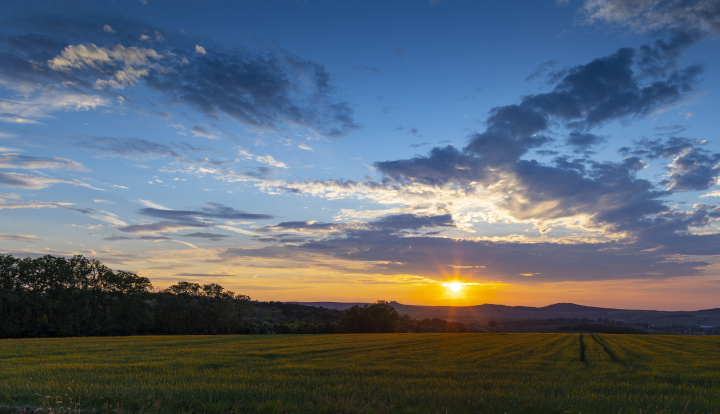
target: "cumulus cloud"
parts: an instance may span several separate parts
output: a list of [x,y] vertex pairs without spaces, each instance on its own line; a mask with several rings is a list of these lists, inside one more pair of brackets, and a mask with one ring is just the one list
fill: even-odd
[[115,45],[111,48],[99,47],[94,44],[69,45],[57,56],[51,59],[47,63],[50,68],[57,71],[70,71],[74,69],[94,69],[108,76],[104,79],[99,77],[95,82],[98,87],[108,87],[119,89],[135,85],[139,79],[148,75],[151,69],[162,69],[156,62],[162,58],[155,50],[147,48],[127,47],[120,45]]
[[[448,213],[448,226],[470,231],[472,222],[527,223],[546,235],[554,226],[580,230],[586,236],[550,242],[461,239],[413,234],[412,227],[399,231],[388,225],[372,228],[338,223],[286,222],[260,229],[267,233],[299,233],[311,239],[290,245],[251,252],[241,249],[228,249],[223,258],[311,251],[334,257],[374,263],[373,271],[426,274],[435,262],[448,266],[484,266],[490,273],[509,280],[531,273],[536,280],[558,280],[665,277],[699,274],[708,262],[679,258],[675,255],[720,254],[720,236],[692,234],[694,230],[710,225],[720,215],[716,206],[671,207],[665,200],[671,195],[683,191],[706,190],[717,183],[719,155],[704,149],[701,143],[679,138],[644,143],[623,150],[624,159],[617,161],[597,161],[589,157],[573,158],[560,152],[584,153],[606,142],[606,138],[591,131],[608,123],[644,117],[680,103],[691,94],[701,71],[699,66],[678,67],[677,58],[699,38],[693,34],[678,33],[637,49],[627,48],[558,73],[549,92],[526,95],[517,104],[495,107],[489,112],[485,131],[472,134],[465,148],[450,146],[433,148],[426,156],[378,162],[373,165],[383,178],[379,180],[318,180],[310,182],[264,182],[265,186],[334,199],[355,197],[401,208],[405,213],[415,212],[438,217]],[[656,183],[638,176],[656,158],[673,158],[666,168],[666,178]],[[531,150],[558,155],[545,164],[530,158]],[[556,129],[568,131],[563,141],[557,139]],[[283,243],[283,239],[266,238],[268,242]],[[683,246],[702,246],[694,250]],[[458,262],[457,257],[472,258]],[[559,151],[548,149],[553,144]]]

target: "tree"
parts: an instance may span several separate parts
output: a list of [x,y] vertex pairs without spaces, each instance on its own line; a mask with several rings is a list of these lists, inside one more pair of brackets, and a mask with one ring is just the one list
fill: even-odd
[[397,332],[397,324],[400,317],[394,307],[384,300],[380,300],[374,304],[361,307],[356,305],[346,310],[342,317],[339,324],[343,331],[353,333],[384,333]]

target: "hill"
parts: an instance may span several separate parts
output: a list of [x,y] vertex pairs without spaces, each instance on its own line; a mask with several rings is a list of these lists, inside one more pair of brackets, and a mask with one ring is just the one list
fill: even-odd
[[[542,307],[497,305],[493,304],[454,307],[450,306],[431,306],[407,305],[393,301],[389,303],[402,315],[406,314],[416,319],[438,318],[476,326],[487,326],[489,321],[496,321],[499,326],[512,327],[532,327],[531,331],[545,331],[554,330],[565,320],[578,320],[592,322],[612,323],[659,331],[670,331],[678,333],[713,333],[710,329],[701,327],[710,327],[714,330],[720,329],[720,308],[694,311],[672,312],[653,310],[635,310],[594,307],[570,303],[558,303]],[[300,304],[331,309],[344,310],[364,303],[318,302],[294,302]]]

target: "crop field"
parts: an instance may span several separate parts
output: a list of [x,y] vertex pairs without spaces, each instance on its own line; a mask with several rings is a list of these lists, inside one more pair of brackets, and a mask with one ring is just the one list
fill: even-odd
[[45,339],[12,339],[0,340],[0,412],[195,413],[612,413],[720,413],[720,341],[719,337],[574,334],[369,334],[359,335],[176,336]]

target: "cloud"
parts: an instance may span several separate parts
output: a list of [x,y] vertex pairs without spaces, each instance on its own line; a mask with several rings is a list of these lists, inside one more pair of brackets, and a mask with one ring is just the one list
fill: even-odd
[[673,192],[700,191],[706,190],[712,186],[716,185],[720,176],[720,153],[712,153],[703,147],[707,143],[680,137],[671,137],[663,141],[659,139],[654,140],[646,139],[639,140],[636,144],[634,149],[626,148],[621,149],[621,153],[646,157],[650,159],[663,158],[673,158],[672,162],[666,166],[667,176],[660,183],[669,186],[668,190]]
[[41,169],[60,169],[74,171],[89,171],[86,167],[74,161],[68,159],[62,158],[33,157],[21,155],[16,153],[4,153],[0,155],[0,168]]
[[94,219],[108,223],[115,226],[127,226],[127,223],[121,220],[116,214],[112,213],[106,211],[93,208],[86,208],[68,207],[64,207],[70,210],[86,215]]
[[261,163],[280,168],[288,168],[287,165],[280,161],[276,160],[269,154],[261,156],[255,155],[248,152],[244,150],[239,150],[238,152],[243,158],[256,161]]
[[199,221],[191,221],[187,221],[181,222],[163,221],[155,223],[141,224],[123,226],[116,229],[122,232],[132,234],[145,233],[151,233],[167,231],[175,231],[189,228],[206,227],[210,227],[210,225]]
[[538,78],[546,74],[550,70],[560,63],[554,60],[549,60],[538,65],[534,72],[528,76],[525,80],[530,81]]
[[113,34],[117,32],[111,27],[112,26],[106,24],[106,25],[103,26],[103,31],[107,33],[111,33]]
[[[215,203],[205,203],[205,206],[199,210],[174,210],[163,208],[155,208],[151,207],[140,209],[137,213],[147,216],[163,220],[155,223],[148,223],[129,225],[123,225],[117,228],[121,232],[134,234],[143,233],[152,233],[168,231],[174,232],[182,229],[199,228],[207,228],[214,227],[225,228],[230,227],[217,223],[212,219],[233,220],[237,219],[248,220],[260,220],[273,218],[273,216],[265,214],[256,214],[235,210],[234,208]],[[209,234],[207,233],[191,233],[194,234]],[[235,232],[239,230],[232,228]]]
[[701,30],[713,33],[720,33],[720,3],[716,0],[692,0],[686,1],[664,0],[586,0],[583,9],[586,21],[590,23],[601,21],[628,27],[639,32],[645,32],[661,30],[687,30],[692,29]]
[[[346,102],[338,101],[334,96],[334,88],[330,83],[330,76],[320,64],[300,58],[280,50],[268,50],[261,54],[238,50],[226,50],[213,45],[213,53],[202,53],[206,48],[196,49],[194,54],[185,56],[187,62],[174,63],[172,71],[150,72],[146,80],[148,86],[164,93],[173,101],[184,103],[211,117],[225,115],[248,125],[265,129],[277,130],[284,125],[306,127],[329,137],[341,137],[361,127],[354,121],[352,107]],[[182,50],[178,49],[176,53],[181,54]]]
[[[391,214],[366,222],[334,223],[326,223],[306,221],[300,221],[282,222],[275,225],[262,227],[257,230],[266,233],[282,233],[286,232],[325,236],[331,234],[335,237],[342,235],[353,237],[362,234],[372,234],[378,237],[382,234],[400,234],[407,230],[415,231],[424,228],[430,228],[441,227],[454,228],[455,224],[449,214],[441,215]],[[269,242],[277,241],[288,242],[286,239],[262,238],[258,240]],[[307,241],[304,239],[294,239],[293,241]]]
[[[434,148],[427,157],[374,163],[375,167],[398,186],[457,186],[469,193],[482,193],[512,219],[548,221],[574,218],[582,221],[585,227],[613,231],[645,215],[662,213],[668,210],[659,199],[663,194],[653,189],[653,184],[634,176],[647,165],[638,158],[629,158],[617,163],[591,161],[569,162],[564,158],[558,158],[554,166],[520,158],[532,149],[541,147],[553,141],[546,134],[552,122],[559,121],[574,129],[567,141],[574,148],[600,144],[601,138],[584,130],[613,120],[646,115],[679,100],[689,92],[697,69],[672,70],[662,79],[654,79],[649,83],[634,74],[636,52],[632,49],[621,49],[616,53],[570,69],[551,92],[523,97],[520,104],[496,107],[489,113],[486,132],[472,134],[467,146],[461,150],[452,147]],[[387,188],[391,183],[382,183],[376,187]]]
[[49,88],[29,84],[23,94],[24,98],[0,101],[0,114],[7,114],[0,117],[1,122],[25,124],[38,124],[38,119],[50,118],[52,113],[60,111],[86,111],[109,105],[109,100],[103,97],[74,91],[70,91],[59,88]]
[[174,158],[181,158],[185,154],[191,152],[198,152],[203,150],[184,143],[178,143],[171,145],[167,145],[143,139],[133,138],[99,137],[84,137],[78,140],[78,144],[80,147],[97,151],[101,156],[120,157],[130,159],[138,159],[142,158],[157,159],[169,157]]
[[313,253],[322,257],[368,263],[364,271],[368,273],[401,274],[410,274],[428,277],[435,280],[444,279],[447,267],[455,266],[467,280],[485,280],[518,281],[525,277],[520,274],[533,273],[535,282],[575,280],[589,280],[661,278],[699,274],[708,263],[703,261],[668,260],[664,253],[641,251],[619,243],[593,243],[571,244],[539,243],[500,243],[488,241],[467,241],[433,237],[403,237],[395,235],[385,235],[380,238],[367,234],[354,237],[338,238],[310,242],[297,246],[278,246],[259,249],[229,248],[221,253],[220,257],[225,260],[259,257],[299,257],[304,253]]
[[[124,98],[132,98],[133,87],[141,84],[160,93],[155,103],[184,104],[211,118],[227,117],[250,127],[267,130],[302,127],[328,137],[341,137],[360,128],[354,119],[352,104],[339,98],[329,74],[321,64],[266,45],[253,49],[226,48],[216,44],[199,46],[188,34],[163,36],[156,30],[150,29],[156,42],[163,42],[156,48],[138,47],[138,26],[146,26],[137,22],[116,20],[112,22],[112,33],[104,28],[100,34],[97,30],[97,23],[73,18],[52,25],[30,24],[0,39],[0,75],[6,82],[3,86],[17,88],[17,98],[27,95],[26,90],[34,90],[36,94],[21,102],[20,107],[0,109],[6,121],[33,121],[37,118],[22,114],[30,110],[45,117],[58,110],[85,110],[104,105],[117,98],[117,89],[123,89]],[[26,20],[36,23],[38,16]]]
[[576,153],[589,151],[592,148],[607,142],[606,138],[587,132],[571,131],[566,140],[566,144],[574,149]]
[[196,233],[182,234],[177,235],[181,237],[202,238],[207,239],[213,241],[219,241],[232,236],[222,234],[202,232],[194,232]]
[[7,173],[0,172],[0,185],[29,189],[43,189],[56,184],[67,184],[100,190],[78,180],[74,179],[54,178],[54,177],[34,175],[24,174],[11,172]]
[[70,71],[74,69],[92,69],[105,79],[98,77],[94,83],[99,87],[108,87],[116,89],[123,89],[129,86],[133,86],[142,78],[147,76],[152,68],[158,70],[162,68],[155,62],[163,58],[155,50],[147,48],[127,47],[115,44],[112,48],[99,47],[94,44],[88,44],[70,45],[64,48],[61,54],[47,61],[47,65],[52,69],[58,71]]
[[197,218],[212,219],[225,219],[230,220],[234,219],[253,220],[271,219],[275,216],[264,214],[255,214],[236,210],[231,207],[225,206],[221,204],[208,202],[201,210],[171,210],[151,208],[140,209],[139,213],[148,216],[167,219],[178,220],[196,220]]
[[[339,259],[374,262],[370,271],[427,274],[435,262],[448,266],[484,266],[508,281],[528,273],[538,280],[582,280],[665,277],[699,274],[709,263],[676,255],[720,254],[720,236],[691,234],[697,229],[711,225],[720,213],[716,206],[671,206],[666,198],[681,191],[705,190],[717,184],[719,156],[703,148],[701,143],[675,138],[638,145],[624,150],[624,159],[617,161],[597,161],[590,157],[572,158],[562,152],[583,153],[607,141],[592,131],[608,123],[648,116],[678,103],[690,96],[702,68],[695,66],[679,68],[676,59],[698,38],[679,34],[637,49],[623,48],[611,54],[565,70],[553,77],[554,87],[548,92],[523,96],[518,103],[493,108],[487,117],[485,131],[471,134],[465,148],[450,146],[433,148],[426,156],[377,162],[373,165],[383,178],[360,181],[320,180],[309,182],[266,182],[261,185],[334,199],[353,197],[370,200],[405,211],[435,216],[448,215],[447,226],[471,232],[473,222],[530,224],[546,236],[555,226],[582,233],[553,243],[544,241],[459,239],[413,234],[413,227],[397,230],[390,225],[369,227],[307,222],[287,222],[261,229],[268,233],[294,232],[314,237],[307,241],[263,251],[228,250],[223,257],[315,251]],[[655,182],[639,177],[640,172],[658,157],[674,159],[666,169],[666,179]],[[530,151],[558,156],[545,164],[529,157]],[[557,140],[555,130],[566,131],[564,141]],[[456,257],[472,258],[472,263],[456,261]],[[556,263],[569,263],[564,270]],[[695,250],[683,246],[704,246]]]
[[21,235],[23,234],[15,235],[8,235],[0,234],[0,239],[10,241],[28,242],[45,241],[42,239],[40,239],[33,235]]
[[158,242],[172,240],[170,237],[164,236],[141,236],[137,237],[119,236],[109,236],[102,239],[108,241],[132,240],[141,240],[145,241]]
[[193,126],[191,129],[195,137],[196,136],[207,138],[210,139],[214,139],[218,138],[217,136],[210,132],[204,127],[198,126]]
[[37,208],[61,208],[74,205],[73,203],[61,202],[39,202],[35,201],[29,202],[5,202],[0,199],[0,209],[14,209]]

